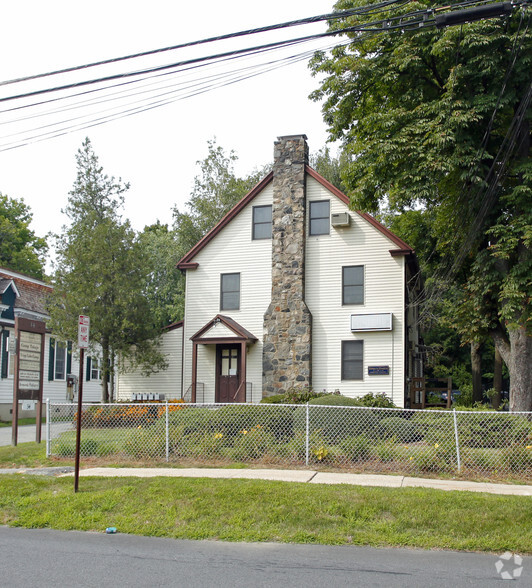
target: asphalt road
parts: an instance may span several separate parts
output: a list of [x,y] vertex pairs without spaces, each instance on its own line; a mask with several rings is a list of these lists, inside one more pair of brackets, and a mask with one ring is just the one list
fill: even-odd
[[[461,587],[465,586],[500,587],[504,581],[496,570],[497,556],[486,554],[398,549],[379,549],[360,547],[255,543],[251,544],[208,541],[187,541],[117,534],[69,532],[0,527],[0,585],[16,588],[35,584],[43,588],[65,586],[74,588],[99,586],[130,587],[185,586],[189,588],[211,586],[237,588],[283,586],[311,588],[316,587],[370,586],[392,588]],[[532,577],[532,557],[523,558],[521,576],[512,586],[530,586]],[[513,573],[515,566],[506,564],[506,569]]]
[[[35,442],[36,438],[36,425],[25,425],[18,427],[18,434],[17,439],[18,443]],[[12,426],[7,427],[0,427],[0,446],[4,446],[11,445],[12,439]],[[45,444],[45,437],[46,433],[45,429],[45,425],[43,425],[41,431],[41,443]]]

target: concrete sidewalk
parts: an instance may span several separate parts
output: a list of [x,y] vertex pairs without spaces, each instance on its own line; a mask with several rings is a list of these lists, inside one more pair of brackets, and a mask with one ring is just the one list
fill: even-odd
[[[450,491],[469,491],[505,495],[532,496],[532,485],[521,485],[501,484],[454,480],[417,478],[395,475],[381,475],[321,472],[310,470],[245,469],[199,468],[89,468],[80,470],[80,477],[94,476],[109,477],[156,477],[160,476],[175,477],[230,479],[257,479],[318,484],[347,484],[352,485],[396,488],[419,487]],[[63,474],[67,476],[74,474]]]

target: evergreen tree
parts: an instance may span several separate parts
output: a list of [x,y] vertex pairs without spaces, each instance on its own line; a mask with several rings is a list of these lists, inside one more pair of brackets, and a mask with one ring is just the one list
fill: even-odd
[[77,319],[79,315],[88,315],[91,321],[90,330],[91,341],[101,346],[102,383],[102,402],[110,401],[109,383],[113,378],[118,363],[131,369],[140,367],[145,375],[165,367],[165,362],[157,347],[158,330],[155,326],[144,291],[149,269],[146,255],[128,221],[123,221],[119,214],[128,185],[105,175],[90,142],[87,138],[77,154],[77,176],[65,212],[71,222],[57,238],[57,258],[54,276],[54,291],[50,302],[51,326],[54,332],[70,340],[77,340]]

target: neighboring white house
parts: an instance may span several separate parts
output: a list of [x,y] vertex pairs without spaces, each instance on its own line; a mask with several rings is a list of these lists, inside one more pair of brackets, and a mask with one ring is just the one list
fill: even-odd
[[[15,357],[13,341],[15,334],[15,317],[46,323],[49,318],[46,309],[46,299],[52,290],[51,286],[42,281],[4,268],[0,268],[0,420],[11,420],[13,398]],[[69,375],[73,375],[77,379],[79,372],[79,359],[71,342],[63,341],[55,337],[47,330],[45,336],[43,382],[43,402],[48,398],[54,402],[74,402],[76,398],[76,387],[68,387]],[[101,383],[98,359],[88,356],[84,369],[83,400],[87,402],[99,402],[101,398]],[[19,411],[19,417],[34,416],[34,411]]]
[[168,369],[154,373],[149,376],[144,376],[138,371],[120,373],[117,378],[117,399],[121,401],[136,400],[153,400],[182,398],[182,363],[181,359],[183,346],[183,321],[179,321],[164,328],[160,341],[160,350],[164,355],[168,363]]
[[209,402],[258,402],[264,396],[284,391],[292,387],[305,387],[357,397],[368,392],[384,393],[400,407],[407,403],[408,378],[422,375],[422,365],[417,353],[418,335],[416,306],[410,304],[418,295],[417,264],[413,249],[369,215],[350,210],[348,198],[308,166],[308,149],[305,135],[279,137],[275,145],[273,171],[248,194],[179,262],[178,267],[187,274],[182,359],[176,356],[177,372],[183,369],[182,392],[186,399]]

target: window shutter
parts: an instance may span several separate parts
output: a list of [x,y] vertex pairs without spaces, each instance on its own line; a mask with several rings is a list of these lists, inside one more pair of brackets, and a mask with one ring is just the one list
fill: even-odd
[[89,356],[87,356],[86,365],[86,378],[85,378],[87,382],[91,380],[91,357]]
[[8,338],[9,334],[7,330],[2,332],[1,349],[1,378],[7,378],[8,374]]
[[54,380],[54,375],[55,353],[55,340],[54,338],[50,338],[49,345],[49,363],[48,378],[49,382]]
[[71,374],[72,364],[72,342],[68,340],[67,345],[67,365],[66,372],[67,374]]

